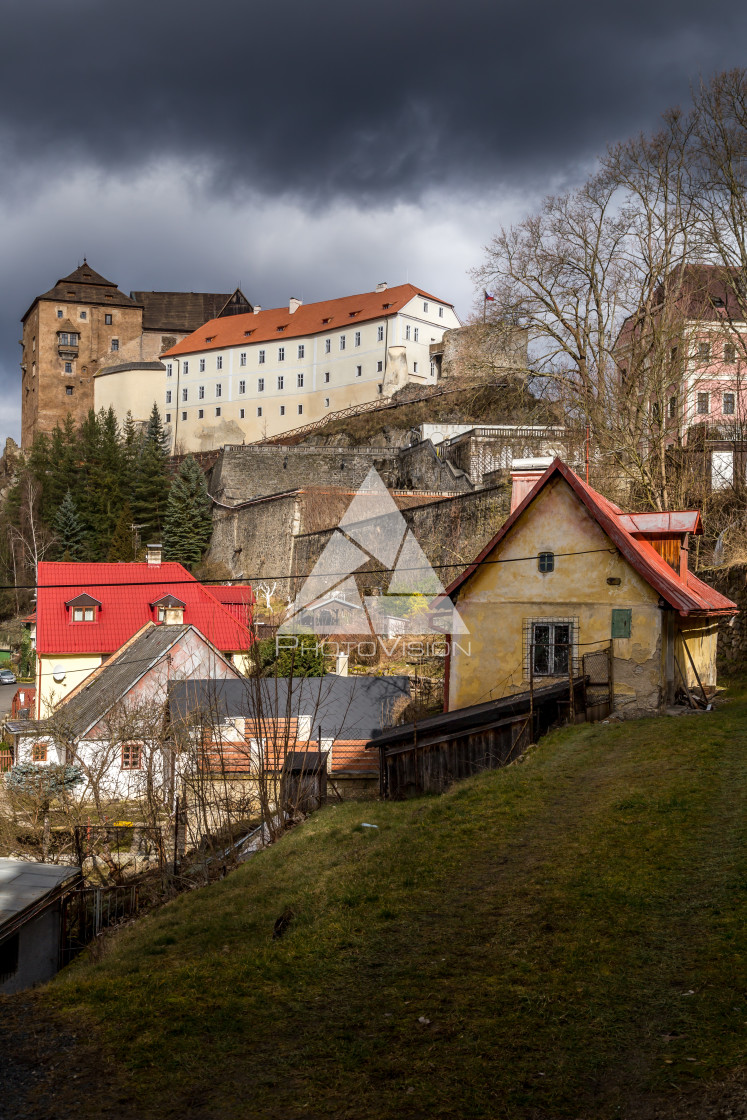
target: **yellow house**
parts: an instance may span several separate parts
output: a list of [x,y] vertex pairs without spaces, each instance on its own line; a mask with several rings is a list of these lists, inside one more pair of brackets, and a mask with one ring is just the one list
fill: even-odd
[[626,514],[594,490],[558,458],[544,473],[528,471],[515,476],[511,516],[472,564],[446,589],[468,631],[450,643],[446,701],[448,710],[470,706],[583,673],[609,685],[616,712],[628,716],[655,712],[673,702],[678,688],[708,694],[715,690],[718,617],[737,613],[736,605],[697,578],[688,568],[688,537],[703,532],[698,511]]

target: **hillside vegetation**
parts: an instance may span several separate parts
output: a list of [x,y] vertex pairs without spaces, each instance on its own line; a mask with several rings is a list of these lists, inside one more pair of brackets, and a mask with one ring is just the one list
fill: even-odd
[[[486,1117],[576,1118],[721,1116],[717,1102],[745,1098],[741,1080],[747,1016],[747,754],[747,689],[741,686],[717,711],[634,723],[567,728],[544,739],[520,765],[474,777],[440,797],[405,802],[331,805],[218,884],[181,897],[115,938],[101,960],[80,959],[34,1001],[36,1021],[89,1039],[87,1062],[68,1053],[54,1076],[55,1115],[135,1117],[273,1118]],[[284,936],[272,939],[276,920],[284,914]]]

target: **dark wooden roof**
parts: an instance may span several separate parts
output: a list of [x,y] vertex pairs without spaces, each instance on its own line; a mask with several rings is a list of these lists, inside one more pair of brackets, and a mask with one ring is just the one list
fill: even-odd
[[36,298],[23,316],[23,322],[39,300],[48,300],[60,303],[72,302],[93,305],[106,305],[130,307],[138,306],[135,300],[129,297],[119,290],[114,282],[109,281],[94,270],[85,262],[67,276],[58,280],[54,287]]
[[143,307],[143,328],[147,330],[174,331],[191,333],[210,320],[228,315],[252,313],[252,306],[240,290],[236,289],[233,293],[214,293],[135,291],[130,293],[134,302]]

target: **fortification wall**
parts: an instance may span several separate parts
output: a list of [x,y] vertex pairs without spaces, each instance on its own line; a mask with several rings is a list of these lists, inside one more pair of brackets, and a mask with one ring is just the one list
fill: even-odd
[[699,578],[736,603],[740,611],[739,615],[720,619],[718,626],[718,658],[729,667],[734,668],[747,657],[747,563],[738,563],[727,567],[702,570],[697,573]]

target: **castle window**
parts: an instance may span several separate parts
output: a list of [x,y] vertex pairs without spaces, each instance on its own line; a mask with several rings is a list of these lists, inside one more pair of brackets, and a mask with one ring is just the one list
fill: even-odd
[[330,407],[330,399],[331,398],[328,397],[324,398],[324,404],[326,408]]
[[216,385],[215,392],[215,396],[219,399],[222,395],[222,387],[221,383],[217,383]]
[[166,376],[170,378],[173,374],[173,364],[169,362],[166,366]]
[[216,407],[215,412],[216,417],[220,417],[221,415],[221,407],[220,406]]
[[377,372],[382,372],[383,370],[383,362],[384,361],[380,360],[377,363]]
[[203,386],[199,386],[198,389],[198,399],[202,400],[205,396],[205,387]]
[[423,311],[427,313],[429,310],[429,306],[428,302],[424,302],[423,305]]
[[239,394],[244,394],[246,391],[246,380],[240,380],[238,388]]
[[361,376],[362,378],[362,367],[363,366],[360,365],[356,366],[356,377],[360,378]]
[[240,366],[246,366],[247,358],[246,352],[241,352],[240,355]]
[[182,402],[187,402],[188,398],[188,388],[183,388],[182,391]]
[[257,384],[257,392],[263,392],[265,388],[265,382],[264,378],[259,378]]
[[356,331],[354,335],[354,345],[358,348],[361,344],[361,331]]
[[172,391],[167,389],[166,394],[166,404],[171,404],[172,402]]
[[299,387],[303,387],[304,383],[304,374],[300,372],[297,376],[297,386]]
[[325,354],[329,354],[331,351],[331,339],[326,337],[325,342]]
[[258,417],[262,417],[262,406],[258,406],[257,409],[257,415]]
[[330,381],[330,374],[328,371],[324,373],[324,379],[325,383],[329,383]]
[[80,320],[86,320],[87,318],[87,312],[85,311],[80,311],[79,316]]
[[277,379],[277,388],[281,391],[284,387],[284,378],[281,374]]
[[439,307],[438,312],[439,318],[443,318],[444,313],[444,309],[443,307]]
[[732,392],[725,392],[723,395],[723,403],[722,410],[724,415],[734,415],[735,409],[735,394]]
[[419,328],[415,327],[417,328],[414,328],[414,341],[417,342],[419,341]]
[[297,355],[299,359],[303,359],[305,356],[305,344],[298,344],[298,351]]
[[384,384],[380,383],[378,385],[378,392],[380,395],[383,394],[383,385]]
[[245,409],[241,407],[239,414],[241,419],[245,419]]
[[221,370],[223,367],[223,359],[221,355],[219,355],[216,359],[216,369]]
[[418,372],[418,362],[416,361],[414,362],[413,363],[413,373],[417,374]]
[[696,406],[698,414],[709,414],[709,392],[699,392],[697,395],[697,402]]
[[407,325],[405,329],[405,336],[406,340],[410,340],[411,336],[411,326]]
[[346,348],[346,335],[342,334],[339,339],[339,350],[343,352]]
[[170,424],[171,422],[171,413],[166,412],[165,417],[165,423]]
[[281,416],[285,416],[285,406],[281,404],[279,411]]
[[78,346],[79,335],[75,332],[58,332],[59,342],[57,343],[61,346]]
[[199,360],[199,372],[204,372],[205,370],[205,360],[204,358]]
[[188,415],[186,411],[182,411],[181,416],[182,421],[186,422],[187,421],[187,417]]
[[105,313],[105,325],[112,325],[112,314],[110,313]]
[[64,372],[67,374],[71,374],[73,371],[72,362],[67,362],[67,360],[64,364]]
[[198,409],[198,419],[203,419],[204,417],[204,409]]
[[258,364],[265,364],[265,350],[261,349],[258,353]]
[[384,339],[384,327],[380,324],[377,329],[377,341],[382,342]]
[[116,337],[111,340],[111,351],[119,351],[119,341]]
[[73,386],[68,385],[65,388],[66,395],[70,396],[73,395]]
[[285,360],[285,347],[278,347],[278,352],[277,359],[279,363]]
[[297,407],[298,413],[300,416],[303,412],[303,406],[304,405],[300,404]]
[[63,316],[63,310],[61,309],[57,309],[57,318],[62,320]]
[[189,370],[189,365],[188,361],[184,361],[183,366],[183,370],[184,374],[188,374]]

